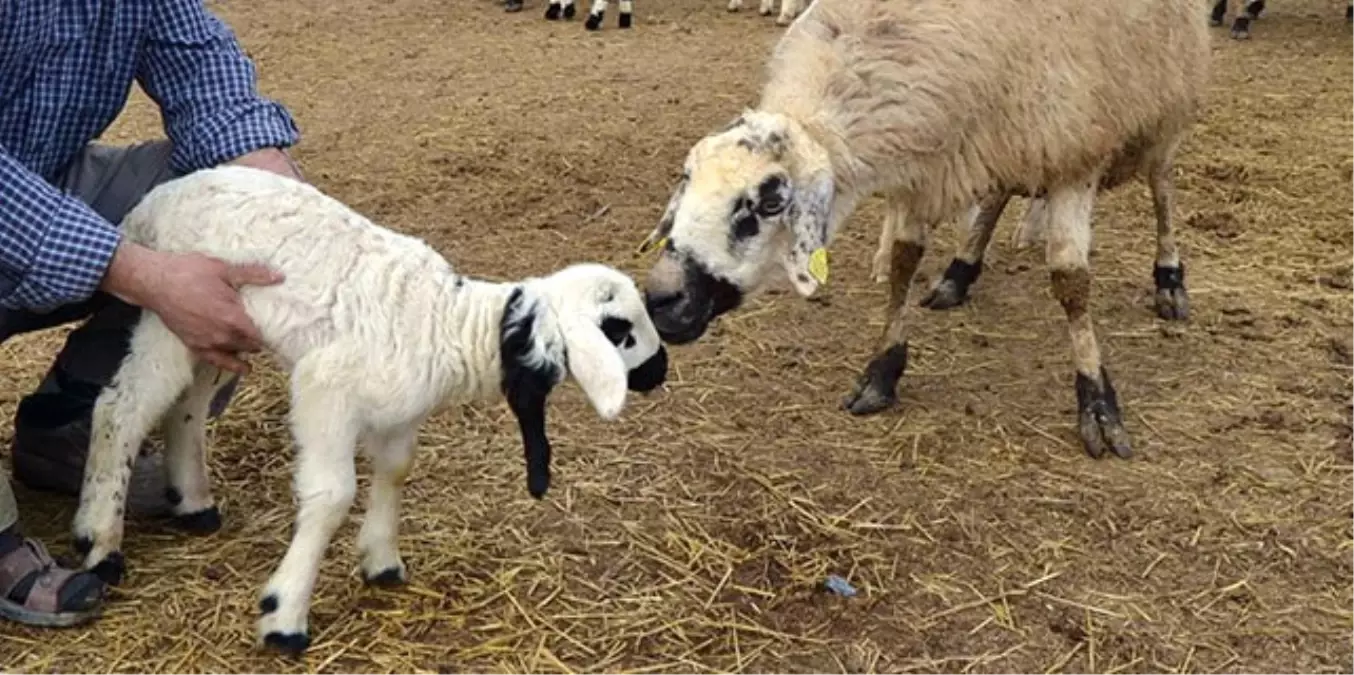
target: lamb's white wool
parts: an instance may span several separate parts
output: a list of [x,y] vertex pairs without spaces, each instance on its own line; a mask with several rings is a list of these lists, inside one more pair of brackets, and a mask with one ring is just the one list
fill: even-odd
[[[685,159],[682,177],[648,243],[666,242],[646,286],[651,315],[664,339],[677,344],[698,339],[712,320],[777,278],[786,278],[802,296],[812,295],[827,278],[827,248],[861,201],[877,193],[886,199],[886,212],[876,272],[887,266],[891,290],[880,347],[843,405],[856,415],[877,412],[896,402],[896,384],[906,365],[908,294],[933,227],[969,210],[971,251],[983,251],[996,221],[1011,196],[1039,197],[1025,227],[1028,237],[1045,236],[1054,293],[1069,317],[1082,439],[1090,453],[1130,453],[1113,388],[1102,366],[1088,311],[1090,216],[1095,194],[1142,174],[1151,188],[1159,241],[1154,273],[1160,315],[1177,320],[1187,315],[1182,270],[1172,231],[1172,157],[1198,112],[1206,85],[1211,49],[1205,16],[1196,0],[1047,1],[1031,3],[982,0],[910,0],[903,2],[815,0],[786,31],[771,54],[759,105],[695,144]],[[945,275],[967,287],[982,267],[958,257]],[[929,303],[938,307],[954,301],[952,296]]]
[[[361,441],[372,461],[374,475],[366,515],[358,539],[364,579],[381,583],[404,581],[405,571],[396,543],[401,486],[412,465],[415,436],[422,421],[448,405],[504,396],[518,421],[523,440],[530,494],[540,499],[548,487],[551,448],[545,434],[545,397],[569,373],[604,419],[620,414],[628,390],[650,391],[664,381],[667,355],[632,280],[617,270],[597,264],[573,265],[549,276],[506,284],[464,278],[424,242],[380,227],[309,185],[255,169],[228,167],[199,172],[157,187],[127,216],[123,227],[129,239],[163,251],[205,253],[234,263],[264,263],[286,274],[279,286],[241,288],[243,304],[261,332],[266,347],[291,374],[291,426],[297,447],[294,484],[299,510],[290,547],[263,591],[259,636],[267,643],[295,653],[308,646],[307,615],[313,583],[325,548],[356,497],[355,448]],[[170,500],[180,521],[191,529],[212,531],[221,525],[206,473],[204,425],[210,400],[226,379],[216,368],[199,362],[158,317],[147,311],[134,331],[129,355],[95,406],[90,453],[74,533],[90,567],[115,584],[120,578],[123,501],[135,451],[155,423],[164,429]]]
[[[776,20],[777,25],[789,26],[803,10],[804,0],[781,0],[780,11]],[[759,7],[759,14],[763,16],[769,16],[774,13],[776,0],[760,0]],[[738,12],[742,10],[745,0],[729,0],[727,6],[728,12]]]

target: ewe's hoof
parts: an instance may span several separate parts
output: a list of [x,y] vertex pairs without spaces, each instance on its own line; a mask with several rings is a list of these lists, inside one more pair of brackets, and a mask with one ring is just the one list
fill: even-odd
[[407,571],[402,567],[389,567],[373,575],[368,575],[364,570],[363,575],[364,585],[382,587],[395,587],[403,585],[407,582]]
[[897,403],[896,388],[907,363],[907,343],[902,343],[891,346],[878,354],[872,359],[856,382],[853,392],[844,399],[842,405],[844,409],[857,416],[879,412],[891,407]]
[[1153,274],[1156,289],[1155,304],[1158,315],[1163,319],[1181,321],[1188,319],[1189,310],[1188,296],[1184,285],[1185,273],[1184,264],[1173,266],[1154,265]]
[[959,307],[968,300],[966,289],[961,289],[956,282],[948,279],[941,279],[921,301],[921,306],[932,310],[941,311]]
[[190,534],[204,536],[220,531],[223,523],[218,507],[213,506],[195,512],[173,516],[173,522],[175,527]]
[[1085,449],[1089,456],[1096,459],[1103,457],[1107,450],[1124,459],[1129,459],[1132,455],[1130,439],[1123,425],[1116,392],[1105,369],[1101,367],[1099,384],[1078,371],[1076,378],[1076,390],[1078,401],[1078,430]]
[[310,639],[307,633],[284,633],[277,630],[266,634],[264,638],[264,644],[268,647],[276,650],[292,658],[298,658],[303,655],[310,645]]

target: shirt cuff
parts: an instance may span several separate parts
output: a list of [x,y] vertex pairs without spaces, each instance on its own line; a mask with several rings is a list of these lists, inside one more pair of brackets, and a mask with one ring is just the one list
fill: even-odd
[[228,114],[204,120],[193,132],[189,143],[176,143],[170,160],[171,168],[181,174],[217,166],[254,151],[270,147],[287,148],[295,144],[300,135],[292,115],[281,105],[269,100],[260,100]]
[[121,239],[121,232],[82,204],[64,201],[54,216],[54,223],[38,247],[36,256],[21,282],[8,297],[0,299],[0,307],[38,312],[50,311],[60,306],[86,300],[98,289]]

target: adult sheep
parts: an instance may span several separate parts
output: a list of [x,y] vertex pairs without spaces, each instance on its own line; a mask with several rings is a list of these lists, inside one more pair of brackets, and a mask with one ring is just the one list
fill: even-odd
[[[863,198],[882,193],[895,242],[891,249],[888,315],[880,346],[843,405],[854,414],[874,413],[896,403],[896,388],[907,361],[907,295],[933,226],[994,195],[1044,193],[1052,292],[1065,310],[1071,336],[1080,437],[1091,456],[1132,454],[1113,384],[1103,364],[1089,310],[1090,213],[1100,181],[1125,170],[1128,157],[1142,164],[1130,168],[1168,175],[1174,153],[1200,107],[1210,58],[1206,13],[1198,0],[1121,0],[1116,2],[983,0],[816,0],[784,34],[772,53],[759,106],[695,144],[686,157],[683,175],[644,249],[666,242],[647,282],[646,303],[662,338],[675,345],[697,340],[713,318],[732,309],[782,273],[801,296],[811,296],[826,279],[826,248]],[[1171,209],[1168,192],[1157,209]]]

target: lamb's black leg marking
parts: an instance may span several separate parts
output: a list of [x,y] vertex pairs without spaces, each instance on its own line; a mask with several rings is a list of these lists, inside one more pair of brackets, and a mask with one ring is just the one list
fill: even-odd
[[107,585],[112,586],[119,586],[125,573],[125,558],[121,552],[114,551],[110,553],[95,565],[90,571]]
[[548,5],[545,15],[545,18],[552,21],[559,20],[561,15],[561,5],[553,2]]
[[307,633],[283,633],[278,631],[268,632],[264,639],[265,645],[278,651],[291,658],[296,659],[301,657],[310,645],[310,639]]
[[594,31],[599,30],[603,22],[605,14],[605,11],[601,11],[594,13],[590,13],[585,24],[585,28],[590,31]]
[[385,569],[373,576],[368,577],[364,573],[363,580],[365,585],[383,587],[394,587],[402,585],[406,582],[405,576],[397,566]]
[[546,402],[549,393],[560,380],[563,373],[561,366],[540,358],[534,353],[538,347],[535,333],[537,313],[537,304],[527,297],[520,287],[513,290],[506,303],[501,328],[502,389],[511,410],[517,418],[523,442],[527,471],[528,490],[533,498],[541,499],[549,488],[550,480],[551,447],[545,432]]
[[1251,17],[1245,14],[1239,14],[1234,20],[1230,34],[1233,39],[1242,40],[1250,39],[1250,29]]
[[618,20],[618,27],[622,29],[627,29],[632,27],[632,13],[626,12],[620,12]]
[[563,19],[567,20],[571,20],[575,18],[577,10],[576,5],[571,3],[565,6],[562,13]]
[[1217,27],[1222,26],[1225,16],[1228,0],[1217,0],[1212,8],[1210,16],[1210,25]]
[[1252,0],[1246,7],[1246,12],[1254,19],[1259,19],[1265,8],[1265,0]]

